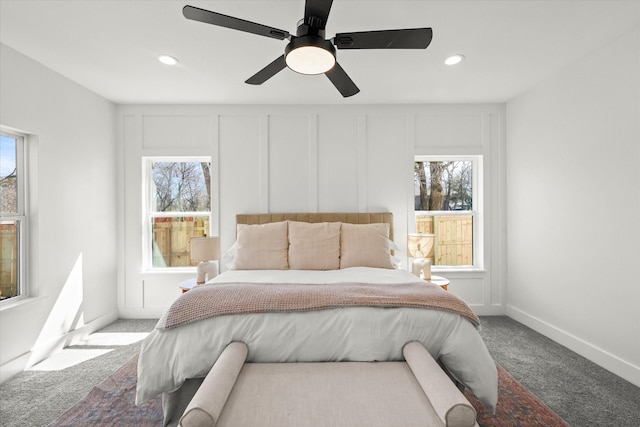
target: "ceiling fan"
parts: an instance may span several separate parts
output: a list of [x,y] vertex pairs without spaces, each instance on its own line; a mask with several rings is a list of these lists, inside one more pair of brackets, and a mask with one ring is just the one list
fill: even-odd
[[188,19],[255,34],[280,40],[289,39],[288,43],[283,54],[247,80],[247,84],[260,85],[286,67],[302,74],[325,74],[344,98],[358,93],[359,89],[336,60],[336,48],[341,49],[426,49],[432,40],[432,28],[423,28],[371,31],[343,33],[336,34],[333,39],[325,39],[325,27],[333,0],[306,0],[304,17],[298,24],[295,36],[283,30],[187,5],[183,9],[183,15]]

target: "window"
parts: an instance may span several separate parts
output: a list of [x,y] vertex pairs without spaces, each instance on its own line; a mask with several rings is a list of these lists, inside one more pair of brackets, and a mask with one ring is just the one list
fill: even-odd
[[447,157],[415,156],[414,168],[415,223],[417,232],[433,235],[433,244],[428,256],[434,266],[470,267],[475,266],[480,267],[482,263],[479,254],[480,206],[480,180],[481,156],[465,157],[451,156]]
[[8,299],[25,295],[24,269],[26,233],[25,198],[25,185],[26,177],[24,161],[24,136],[4,132],[0,132],[0,300],[4,301]]
[[186,267],[197,265],[190,260],[189,249],[190,238],[210,235],[211,213],[211,158],[144,158],[146,192],[145,199],[146,225],[144,233],[144,250],[145,266],[152,269]]

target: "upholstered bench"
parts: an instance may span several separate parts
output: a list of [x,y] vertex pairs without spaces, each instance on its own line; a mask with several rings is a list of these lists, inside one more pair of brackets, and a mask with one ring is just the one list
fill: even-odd
[[182,427],[208,426],[225,427],[322,427],[335,426],[354,427],[427,426],[470,427],[477,426],[475,410],[423,346],[416,342],[407,343],[402,349],[406,362],[333,362],[311,363],[245,363],[248,352],[245,343],[235,342],[227,346],[188,405],[180,421]]

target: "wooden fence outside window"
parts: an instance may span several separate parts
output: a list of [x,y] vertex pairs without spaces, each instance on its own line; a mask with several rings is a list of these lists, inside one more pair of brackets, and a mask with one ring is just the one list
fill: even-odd
[[180,217],[178,218],[154,218],[153,223],[153,259],[152,265],[155,267],[176,267],[193,266],[197,264],[192,262],[189,255],[189,242],[192,237],[201,237],[208,234],[209,230],[209,219],[189,217]]
[[17,275],[18,271],[17,252],[17,237],[16,226],[13,224],[0,224],[0,298],[5,298],[12,297],[17,295]]
[[435,240],[434,247],[429,255],[433,265],[449,265],[453,266],[466,265],[473,265],[473,217],[469,215],[441,216],[426,215],[416,215],[416,232],[421,233],[435,234]]

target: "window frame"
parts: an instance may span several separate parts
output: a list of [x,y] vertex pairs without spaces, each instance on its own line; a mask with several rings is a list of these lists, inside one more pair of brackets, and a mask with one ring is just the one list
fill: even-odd
[[432,269],[436,271],[446,272],[457,271],[467,271],[471,270],[476,271],[484,270],[485,263],[484,254],[484,246],[485,242],[484,229],[484,186],[483,155],[478,154],[468,155],[430,155],[414,154],[412,167],[417,162],[469,161],[472,162],[472,209],[465,211],[445,211],[441,210],[435,211],[415,210],[415,182],[413,185],[414,191],[412,191],[413,223],[413,229],[416,230],[416,216],[420,215],[437,216],[471,216],[473,229],[472,234],[473,241],[472,248],[473,265],[433,265]]
[[[153,260],[152,237],[153,231],[152,218],[200,217],[209,216],[209,229],[207,235],[212,235],[213,223],[213,216],[214,194],[211,187],[210,190],[211,198],[209,207],[209,211],[192,211],[160,212],[152,210],[153,202],[153,187],[152,166],[154,162],[171,162],[194,163],[207,162],[213,165],[211,156],[143,156],[142,161],[142,183],[143,187],[142,208],[142,261],[143,271],[148,272],[195,272],[197,267],[193,266],[161,267],[153,267]],[[213,173],[210,185],[213,186]]]
[[0,300],[0,306],[7,306],[12,305],[16,302],[25,299],[29,297],[29,290],[27,284],[27,272],[26,263],[28,251],[28,219],[27,214],[28,202],[27,193],[28,183],[26,143],[27,135],[23,134],[0,127],[0,135],[16,140],[16,171],[17,181],[16,208],[17,212],[4,212],[0,211],[0,221],[16,221],[17,267],[16,272],[17,276],[16,291],[18,295]]

